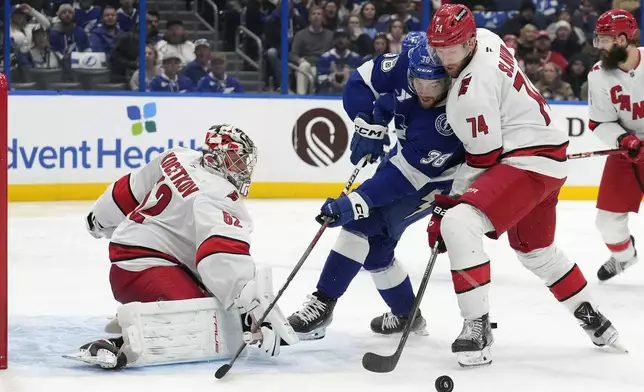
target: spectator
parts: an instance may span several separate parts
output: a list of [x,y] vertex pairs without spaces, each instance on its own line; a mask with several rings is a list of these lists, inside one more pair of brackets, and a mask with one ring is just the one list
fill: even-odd
[[118,34],[121,32],[118,27],[117,22],[117,14],[115,9],[110,6],[104,7],[103,14],[102,23],[92,29],[89,40],[91,48],[93,52],[102,52],[108,55],[112,52]]
[[[245,9],[244,18],[242,22],[249,30],[259,37],[262,37],[266,21],[273,12],[276,11],[281,14],[281,9],[277,8],[276,7],[275,1],[265,0],[249,0]],[[243,51],[252,58],[255,59],[259,58],[262,54],[258,52],[259,48],[256,41],[250,37],[245,37],[242,42],[243,46]],[[227,34],[233,37],[237,34],[236,28],[234,32],[230,32]],[[281,26],[278,26],[276,32],[278,35],[281,31]],[[229,20],[225,23],[228,24]]]
[[580,94],[580,99],[586,101],[588,101],[588,81],[587,81],[582,84]]
[[549,35],[546,31],[541,31],[537,34],[537,38],[535,42],[535,51],[542,61],[544,65],[549,62],[553,62],[562,71],[566,69],[567,63],[566,59],[559,53],[551,50],[551,43]]
[[138,11],[134,6],[134,0],[120,0],[120,7],[117,12],[117,17],[118,23],[120,30],[125,31],[130,31],[137,24],[139,16]]
[[180,93],[192,91],[193,87],[191,80],[186,77],[179,74],[182,61],[182,57],[171,49],[167,50],[162,60],[162,66],[163,70],[160,75],[155,76],[150,82],[149,87],[150,91],[155,92],[178,92]]
[[[149,92],[149,85],[152,79],[163,72],[162,71],[158,64],[158,56],[156,50],[153,45],[147,43],[145,51],[146,56],[145,59],[145,75],[146,83],[145,90]],[[133,74],[131,78],[129,83],[130,87],[133,91],[139,91],[139,68]]]
[[309,10],[309,27],[298,32],[294,37],[291,50],[289,57],[291,61],[298,65],[299,72],[296,75],[296,90],[298,94],[303,95],[307,93],[309,84],[309,79],[304,75],[301,72],[311,75],[316,75],[315,65],[322,54],[333,47],[333,32],[322,27],[322,23],[323,19],[322,10],[319,6],[312,6]]
[[585,42],[587,43],[583,46],[581,53],[583,53],[588,60],[587,60],[589,65],[591,66],[599,61],[601,56],[601,53],[599,49],[589,42]]
[[239,81],[235,77],[227,75],[227,66],[225,57],[221,54],[215,52],[210,59],[210,72],[199,81],[197,85],[197,91],[205,93],[221,93],[225,94],[234,93],[243,93],[244,91],[243,87]]
[[389,45],[388,50],[391,53],[400,53],[402,50],[402,42],[405,37],[407,32],[405,24],[399,20],[392,20],[389,26],[387,33],[387,37],[389,41]]
[[385,33],[380,33],[375,36],[373,42],[373,46],[372,48],[373,54],[365,56],[362,61],[372,60],[381,55],[387,53],[389,46],[389,41]]
[[162,40],[157,43],[156,48],[161,59],[163,59],[166,52],[174,51],[173,55],[178,55],[181,62],[182,67],[195,59],[195,48],[192,41],[187,40],[185,29],[181,21],[167,21],[167,30]]
[[74,16],[74,12],[72,6],[68,4],[62,4],[58,9],[57,14],[59,22],[54,23],[49,32],[49,39],[52,49],[60,58],[67,57],[73,52],[87,52],[91,51],[88,38],[83,29],[75,24],[73,20]]
[[562,80],[570,84],[574,95],[581,100],[581,90],[583,85],[587,80],[587,76],[589,68],[589,64],[587,62],[587,57],[582,53],[577,53],[571,57],[570,61],[562,76]]
[[523,58],[529,53],[534,52],[535,48],[535,43],[537,35],[537,30],[535,26],[531,24],[527,24],[521,29],[517,44],[515,56],[518,58]]
[[158,26],[160,19],[160,14],[156,11],[148,11],[146,17],[146,25],[147,37],[146,42],[151,43],[156,45],[162,38],[159,34]]
[[582,0],[580,5],[573,13],[570,19],[563,19],[571,23],[576,29],[580,29],[584,34],[587,39],[592,39],[594,32],[598,16],[598,14],[592,2],[588,0]]
[[516,51],[518,44],[518,37],[514,35],[510,34],[506,34],[508,35],[503,36],[503,40],[506,46],[510,48],[512,48]]
[[94,6],[94,0],[80,0],[77,4],[77,6],[74,12],[74,21],[76,25],[84,29],[87,34],[95,27],[98,25],[103,15],[102,8]]
[[[557,17],[557,21],[552,23],[548,26],[547,31],[549,35],[551,40],[555,39],[557,27],[557,22],[563,20],[571,23],[571,15],[569,10],[565,6],[558,10]],[[593,23],[590,35],[586,35],[586,33],[580,28],[576,26],[572,22],[572,28],[574,32],[576,37],[579,39],[578,43],[582,44],[586,41],[586,37],[592,37],[595,26]]]
[[51,49],[48,38],[48,34],[46,30],[40,26],[32,30],[33,45],[28,52],[19,54],[20,65],[30,68],[44,68],[51,69],[60,68],[59,59]]
[[[19,52],[24,53],[28,51],[33,46],[32,31],[39,25],[46,29],[50,27],[50,21],[42,14],[36,11],[26,3],[11,7],[10,38],[13,39],[14,45]],[[33,17],[36,21],[36,23],[29,23],[29,20]]]
[[507,34],[511,34],[519,36],[523,27],[528,24],[534,25],[538,30],[545,29],[547,25],[546,21],[542,15],[536,13],[536,8],[531,0],[524,0],[521,4],[518,15],[510,19],[501,27],[499,35],[503,36]]
[[366,1],[360,8],[359,15],[363,31],[373,40],[378,32],[377,27],[376,8],[371,1]]
[[535,86],[546,100],[575,100],[576,98],[573,93],[571,86],[561,79],[561,72],[557,66],[554,63],[550,62],[543,66],[541,78],[535,85]]
[[336,30],[340,25],[338,13],[338,5],[333,1],[329,1],[325,3],[323,10],[323,24],[322,24],[324,28],[332,31]]
[[[272,88],[277,90],[281,85],[281,20],[281,13],[280,2],[277,7],[266,20],[264,26],[264,44],[267,49],[266,54],[267,58],[266,67],[266,85],[269,85],[268,78],[272,76],[273,83]],[[293,0],[289,1],[289,20],[288,39],[289,43],[293,41],[293,36],[299,31],[306,27],[306,24],[300,15],[299,11],[293,6]]]
[[356,15],[349,16],[347,28],[349,35],[350,45],[350,49],[362,57],[366,56],[372,53],[372,39],[365,33],[360,25],[360,18]]
[[538,54],[534,53],[528,53],[523,60],[523,68],[524,72],[533,84],[535,84],[539,81],[542,62]]
[[385,15],[378,19],[378,31],[384,31],[386,28],[391,26],[391,22],[396,21],[401,21],[405,27],[405,31],[418,31],[422,30],[422,26],[420,20],[408,13],[408,0],[393,0],[392,2],[395,8],[395,12],[390,15]]
[[535,5],[535,10],[546,18],[550,20],[554,19],[556,16],[558,5],[559,5],[557,0],[533,0],[533,4]]
[[[9,58],[10,66],[11,70],[17,69],[19,65],[19,62],[13,42],[12,38],[9,39],[10,46],[9,50],[10,54],[10,60]],[[0,23],[0,65],[1,69],[4,69],[4,60],[5,62],[4,53],[4,29],[2,23]]]
[[199,81],[205,76],[206,76],[210,68],[210,60],[212,53],[211,45],[207,39],[199,39],[194,42],[195,46],[195,53],[196,57],[195,60],[187,64],[183,72],[183,75],[189,78],[193,83],[196,86]]
[[571,58],[572,55],[580,51],[582,47],[578,42],[579,41],[575,34],[572,31],[570,23],[563,20],[560,20],[556,25],[555,39],[552,42],[552,50],[562,54],[567,59]]
[[345,84],[351,72],[362,64],[362,59],[358,54],[349,50],[349,38],[348,34],[345,30],[339,29],[334,33],[333,49],[322,54],[317,64],[317,78],[319,85],[319,93],[326,95],[340,95]]

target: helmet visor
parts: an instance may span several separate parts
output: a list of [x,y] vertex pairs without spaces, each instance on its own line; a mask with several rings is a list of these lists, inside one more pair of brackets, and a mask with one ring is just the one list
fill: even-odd
[[601,34],[597,34],[599,33],[595,32],[593,40],[593,44],[595,48],[608,50],[612,45],[615,41],[615,37],[611,35]]
[[447,68],[450,66],[457,65],[467,57],[469,53],[468,49],[466,44],[459,44],[455,45],[442,47],[433,47],[432,49],[440,59],[443,65]]

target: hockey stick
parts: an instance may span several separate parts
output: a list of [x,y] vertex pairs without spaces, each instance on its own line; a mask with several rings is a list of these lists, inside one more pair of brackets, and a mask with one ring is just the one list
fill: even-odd
[[587,152],[577,153],[568,154],[566,159],[575,159],[591,157],[600,156],[615,155],[624,153],[627,150],[619,149],[611,149],[609,150],[603,150]]
[[418,310],[425,291],[427,286],[439,252],[438,253],[439,240],[434,247],[419,288],[407,323],[402,333],[400,341],[394,354],[388,356],[384,356],[370,352],[365,353],[362,360],[363,367],[367,370],[378,373],[387,373],[393,371],[397,365],[407,340],[411,332],[412,324]]
[[[291,272],[273,300],[256,323],[252,332],[256,332],[257,328],[261,325],[296,275],[321,237],[328,226],[329,222],[325,221],[320,228]],[[240,346],[235,354],[232,358],[229,363],[223,365],[216,371],[215,376],[217,379],[221,379],[226,375],[245,348],[247,343],[243,342]],[[346,183],[341,195],[346,195],[349,191],[361,169],[367,165],[367,157],[363,157],[355,167],[349,179]]]

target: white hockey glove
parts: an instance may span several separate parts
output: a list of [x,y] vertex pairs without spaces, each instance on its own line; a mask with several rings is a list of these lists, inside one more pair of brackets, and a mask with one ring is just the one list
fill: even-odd
[[[255,279],[247,283],[238,297],[234,300],[234,304],[238,309],[240,313],[245,314],[248,321],[246,324],[252,331],[267,308],[274,298],[272,283],[272,274],[270,268],[258,269]],[[259,348],[263,350],[268,356],[277,356],[280,351],[281,339],[288,345],[296,344],[299,340],[292,328],[277,305],[275,305],[262,324],[256,333],[244,332],[244,341],[251,344],[259,341]]]
[[93,212],[90,212],[86,218],[85,223],[87,231],[96,239],[105,238],[110,238],[114,230],[113,228],[106,228],[101,225],[97,220]]

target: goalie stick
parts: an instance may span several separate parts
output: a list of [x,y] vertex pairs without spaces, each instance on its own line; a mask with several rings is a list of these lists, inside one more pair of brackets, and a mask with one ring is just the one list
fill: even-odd
[[[252,333],[256,332],[257,328],[261,325],[296,275],[321,237],[328,226],[329,222],[325,221],[320,228],[291,272],[273,300],[257,322],[255,324]],[[245,348],[248,343],[242,343],[235,354],[232,358],[229,363],[223,365],[216,371],[215,375],[216,379],[221,379],[226,375]],[[346,183],[341,195],[346,195],[349,191],[356,179],[361,169],[366,166],[368,156],[361,159],[355,167],[349,179]]]
[[362,363],[363,367],[367,370],[378,373],[387,373],[393,371],[397,365],[407,340],[411,332],[412,324],[411,320],[414,320],[430,278],[435,262],[439,253],[438,248],[441,241],[437,241],[432,251],[432,253],[425,271],[409,317],[410,322],[407,322],[396,350],[391,356],[383,356],[372,352],[368,352],[363,356]]
[[620,149],[611,149],[609,150],[603,150],[587,152],[577,153],[568,154],[566,159],[575,159],[591,157],[597,156],[601,156],[614,155],[621,154],[626,152],[626,150]]

